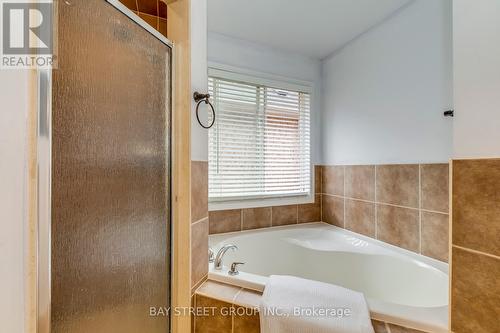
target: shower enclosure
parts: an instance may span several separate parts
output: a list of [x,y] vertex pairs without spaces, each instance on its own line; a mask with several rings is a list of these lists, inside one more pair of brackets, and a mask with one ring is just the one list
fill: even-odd
[[171,63],[172,46],[168,40],[150,27],[117,1],[91,0],[57,1],[58,35],[58,65],[54,70],[40,73],[39,159],[38,331],[42,333],[169,332],[170,321],[169,314],[150,316],[150,308],[170,307],[171,244],[170,180],[171,104],[170,94],[172,86]]

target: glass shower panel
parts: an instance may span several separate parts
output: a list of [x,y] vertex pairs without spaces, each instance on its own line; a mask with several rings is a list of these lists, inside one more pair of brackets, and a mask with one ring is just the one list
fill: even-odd
[[58,1],[58,68],[52,71],[52,172],[51,281],[51,329],[53,333],[169,332],[169,316],[150,316],[150,307],[168,307],[170,302],[170,129],[171,49],[128,17],[103,0]]

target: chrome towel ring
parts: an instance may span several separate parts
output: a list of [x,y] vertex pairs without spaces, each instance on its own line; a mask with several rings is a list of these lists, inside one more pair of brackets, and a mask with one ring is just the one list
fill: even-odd
[[[196,112],[196,116],[199,123],[202,127],[206,129],[210,129],[214,124],[215,123],[216,115],[215,110],[213,106],[210,102],[209,100],[210,96],[209,94],[202,94],[198,92],[194,92],[193,97],[195,101],[196,103],[197,101]],[[212,116],[212,121],[209,125],[205,125],[200,121],[199,114],[199,107],[202,102],[205,102],[206,105],[209,105],[212,112],[213,118]]]

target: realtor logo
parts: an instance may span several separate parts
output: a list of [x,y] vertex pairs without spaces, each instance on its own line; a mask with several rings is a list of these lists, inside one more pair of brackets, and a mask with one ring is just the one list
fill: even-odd
[[54,26],[53,13],[54,5],[52,1],[40,1],[0,0],[2,24],[1,67],[4,68],[27,69],[38,68],[51,68],[54,58]]

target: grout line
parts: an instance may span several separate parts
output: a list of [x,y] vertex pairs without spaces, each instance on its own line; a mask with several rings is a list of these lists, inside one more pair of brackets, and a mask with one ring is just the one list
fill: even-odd
[[158,16],[143,12],[139,11],[136,12],[139,13],[143,15],[152,17],[159,18]]
[[236,299],[243,289],[242,287],[241,287],[236,294],[235,294],[231,303],[232,311],[232,325],[231,332],[234,333],[235,323],[234,325],[235,317],[235,305]]
[[337,195],[327,194],[325,193],[324,195],[335,197],[342,199],[344,199],[344,198],[349,200],[363,202],[370,203],[374,203],[376,202],[367,200],[363,199],[360,199],[348,197]]
[[[231,300],[225,299],[224,299],[217,294],[211,294],[197,291],[194,295],[198,295],[215,300],[226,303],[234,304],[235,295]],[[237,293],[235,294],[238,294],[242,288],[240,287],[238,287],[239,289]],[[215,281],[216,282],[224,284],[226,284],[226,283]],[[230,286],[237,287],[233,285],[232,285]]]
[[343,217],[343,221],[344,229],[346,229],[346,199],[345,192],[346,176],[345,178],[346,170],[346,166],[343,166],[343,190],[344,202],[343,204],[344,208]]
[[234,333],[234,321],[235,317],[234,310],[234,301],[239,293],[241,292],[241,288],[235,295],[232,302],[231,303],[231,307],[233,311],[232,311],[231,316],[231,333]]
[[323,200],[321,193],[319,196],[320,203],[319,201],[320,209],[320,221],[323,222],[323,202],[322,198]]
[[324,222],[323,215],[323,196],[324,195],[320,194],[320,218],[321,222]]
[[472,253],[489,257],[495,259],[500,260],[500,256],[497,256],[493,254],[487,253],[481,251],[475,250],[468,248],[456,245],[452,245],[452,247],[463,250],[464,251]]
[[231,320],[232,318],[231,329],[231,333],[234,333],[234,313],[232,313]]
[[243,209],[240,209],[240,231],[243,231],[243,218],[244,214],[243,213]]
[[450,215],[449,213],[437,211],[430,210],[424,209],[419,209],[423,212],[426,212],[445,215]]
[[419,202],[419,249],[419,253],[422,254],[422,210],[421,212],[422,204],[422,184],[421,173],[422,175],[421,168],[421,164],[418,165],[419,169],[419,180],[418,184]]
[[273,206],[271,206],[271,227],[273,227],[273,210],[274,210]]
[[195,283],[193,287],[191,288],[192,296],[194,293],[195,295],[197,291],[208,279],[208,271],[199,281]]
[[322,185],[323,181],[323,166],[322,166],[318,169],[320,169],[320,175],[321,173],[320,180],[320,185],[319,187],[320,193],[319,192],[320,197],[320,218],[321,222],[325,222],[323,220],[323,194],[322,196],[323,189]]
[[236,299],[238,295],[242,292],[243,288],[244,287],[240,287],[240,288],[236,294],[234,296],[232,300],[231,304],[235,304]]
[[191,225],[195,225],[196,224],[205,221],[203,220],[210,218],[207,216],[201,219],[191,223]]
[[325,167],[323,166],[321,166],[321,177],[320,190],[321,194],[323,191],[323,187],[324,175]]
[[[400,205],[388,203],[373,201],[362,199],[349,197],[345,197],[345,199],[363,202],[376,204],[395,207],[408,209],[413,210],[421,210],[425,212],[436,213],[438,214],[449,215],[449,213],[445,212],[436,211],[424,209],[420,209],[418,208]],[[344,198],[343,196],[335,195],[334,194],[322,193],[322,195],[325,195],[340,198]]]
[[156,12],[157,16],[156,14],[157,18],[157,30],[159,30],[160,16],[159,18],[160,13],[159,10],[160,4],[160,0],[157,0],[157,14]]

